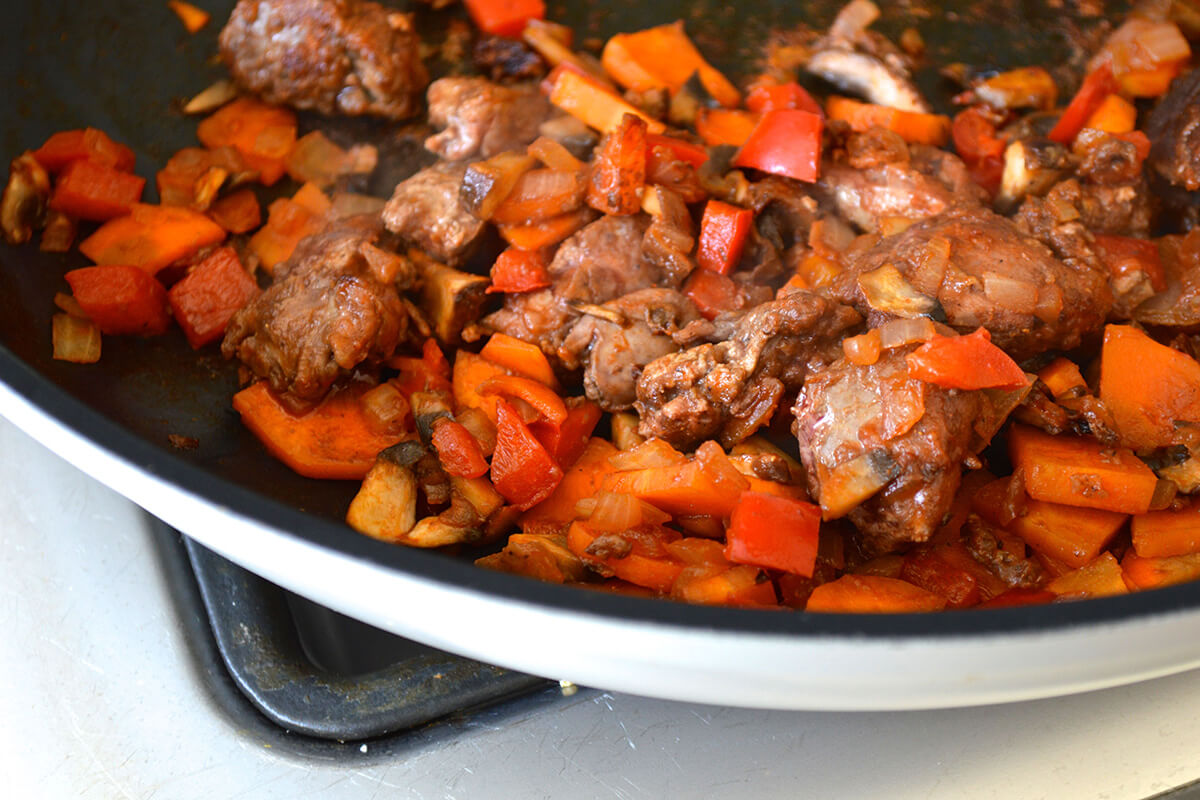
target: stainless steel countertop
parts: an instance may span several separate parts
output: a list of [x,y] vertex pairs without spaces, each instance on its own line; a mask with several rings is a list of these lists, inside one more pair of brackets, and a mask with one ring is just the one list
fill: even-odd
[[963,710],[881,713],[772,712],[673,703],[620,694],[586,693],[516,715],[502,726],[473,725],[459,738],[407,754],[403,759],[369,765],[307,762],[265,748],[233,726],[200,687],[139,510],[0,420],[0,766],[7,798],[370,798],[375,796],[433,798],[623,798],[714,797],[731,791],[752,797],[1027,798],[1144,798],[1200,779],[1200,672],[1066,698]]

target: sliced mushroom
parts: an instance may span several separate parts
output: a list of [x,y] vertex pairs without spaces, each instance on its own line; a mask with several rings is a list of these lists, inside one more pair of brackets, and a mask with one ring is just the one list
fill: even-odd
[[42,227],[45,221],[46,207],[50,193],[50,180],[46,171],[34,157],[32,153],[27,151],[11,162],[9,180],[0,199],[0,226],[7,242],[12,245],[24,244],[31,239],[34,229]]
[[622,451],[629,450],[645,441],[645,437],[643,437],[637,432],[639,421],[638,415],[631,412],[616,412],[611,417],[611,439],[618,449]]
[[814,54],[806,66],[807,70],[845,91],[860,95],[875,104],[907,111],[928,113],[931,109],[909,76],[872,55],[843,48],[830,48]]
[[489,283],[487,278],[460,271],[435,261],[418,250],[410,250],[408,256],[416,267],[422,283],[422,307],[433,331],[443,344],[454,345],[459,342],[464,326],[480,317],[486,297],[486,290]]
[[385,458],[378,458],[368,473],[347,512],[346,521],[355,530],[377,539],[390,542],[401,542],[415,525],[418,494],[417,482],[412,469]]
[[1039,196],[1045,194],[1071,167],[1070,155],[1064,146],[1048,139],[1036,138],[1012,141],[1006,148],[1000,189],[996,198],[996,208],[1004,212],[1014,210],[1026,196]]
[[470,165],[465,172],[459,193],[459,198],[465,208],[480,219],[488,220],[503,200],[510,194],[518,179],[537,164],[536,159],[525,153],[508,151]]
[[490,569],[523,575],[545,581],[559,583],[579,582],[588,579],[588,569],[584,562],[567,548],[565,535],[560,533],[550,534],[519,533],[510,536],[504,548],[499,552],[477,560],[475,564]]
[[899,466],[885,449],[877,449],[865,453],[836,467],[820,484],[820,503],[823,519],[830,520],[841,518],[877,493],[900,474]]

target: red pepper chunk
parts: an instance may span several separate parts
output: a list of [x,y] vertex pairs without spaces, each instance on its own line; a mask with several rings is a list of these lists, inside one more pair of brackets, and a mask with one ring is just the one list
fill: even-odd
[[519,414],[505,400],[501,399],[496,402],[497,416],[497,439],[491,465],[491,479],[496,490],[512,505],[522,511],[527,510],[551,494],[562,479],[562,471],[522,420]]
[[744,492],[734,510],[726,535],[725,557],[732,562],[776,569],[808,577],[812,576],[816,560],[821,512],[819,507],[802,501],[758,492]]
[[80,219],[95,221],[105,221],[129,213],[132,205],[140,200],[145,183],[145,178],[88,160],[76,160],[67,165],[56,181],[53,195],[49,204],[50,208]]
[[545,15],[545,6],[543,0],[464,0],[464,4],[477,27],[487,33],[500,36],[515,37],[520,35],[530,19],[543,19]]
[[72,162],[79,160],[86,160],[105,165],[117,170],[127,172],[133,170],[135,163],[135,154],[131,149],[114,141],[102,131],[92,128],[66,131],[53,134],[38,150],[34,151],[34,156],[40,164],[50,172],[57,172]]
[[697,256],[697,262],[700,267],[725,275],[732,271],[740,259],[753,221],[753,212],[713,199],[706,204],[702,220]]
[[192,269],[168,291],[167,295],[173,313],[193,349],[197,349],[221,337],[234,313],[255,297],[259,291],[257,284],[243,267],[236,252],[231,247],[223,247],[214,251]]
[[811,183],[819,177],[823,120],[821,116],[807,111],[792,109],[768,111],[759,122],[735,158],[733,166],[750,168]]
[[69,271],[65,276],[79,305],[100,329],[102,333],[116,335],[156,335],[166,332],[170,322],[165,288],[151,275],[135,266],[105,265]]
[[724,311],[736,310],[740,306],[738,289],[734,281],[725,275],[706,269],[696,269],[689,277],[684,287],[684,294],[693,301],[704,318],[711,320]]
[[431,440],[444,470],[450,475],[468,478],[477,478],[483,476],[489,469],[478,441],[465,426],[453,420],[442,418],[434,424]]
[[576,462],[586,447],[592,433],[603,413],[599,406],[592,401],[582,397],[567,399],[567,417],[559,426],[539,420],[530,425],[531,430],[557,463],[564,468],[569,468]]
[[1105,99],[1109,95],[1118,89],[1109,64],[1105,63],[1089,74],[1055,125],[1047,135],[1049,139],[1064,144],[1071,144],[1087,121]]
[[529,251],[513,247],[509,247],[497,258],[491,269],[491,285],[486,289],[487,293],[522,293],[547,287],[551,284],[547,268],[546,260],[541,250]]
[[1003,350],[991,343],[987,329],[980,328],[971,334],[955,337],[937,336],[906,356],[910,376],[942,387],[969,390],[992,388],[1018,388],[1028,382],[1024,372]]
[[658,134],[648,133],[646,137],[648,159],[655,147],[666,147],[676,159],[686,162],[697,168],[702,166],[708,161],[708,152],[705,147],[676,137]]
[[796,109],[823,116],[824,112],[820,105],[805,89],[795,82],[757,86],[748,93],[745,103],[747,109],[756,113],[764,113],[775,110],[786,109]]

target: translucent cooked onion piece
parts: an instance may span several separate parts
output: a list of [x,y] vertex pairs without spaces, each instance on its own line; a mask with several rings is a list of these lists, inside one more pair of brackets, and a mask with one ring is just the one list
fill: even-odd
[[898,348],[914,343],[928,341],[934,337],[936,330],[933,321],[927,317],[902,318],[889,321],[877,329],[881,348],[887,350]]
[[1033,283],[1009,277],[996,272],[987,272],[982,277],[985,295],[998,305],[1011,311],[1023,314],[1033,313],[1038,303],[1039,295],[1039,287]]
[[874,310],[908,318],[923,316],[944,320],[945,316],[938,299],[919,293],[892,264],[886,264],[876,270],[860,275],[856,281],[868,305]]
[[840,465],[821,481],[820,498],[823,519],[828,520],[841,518],[882,489],[899,474],[899,466],[885,450],[880,449],[868,452]]
[[101,354],[101,334],[97,325],[89,320],[75,317],[65,313],[59,313],[52,316],[52,342],[54,359],[83,364],[97,362]]
[[380,385],[363,394],[359,401],[369,422],[379,433],[399,433],[405,430],[411,413],[410,404],[401,391],[391,381]]

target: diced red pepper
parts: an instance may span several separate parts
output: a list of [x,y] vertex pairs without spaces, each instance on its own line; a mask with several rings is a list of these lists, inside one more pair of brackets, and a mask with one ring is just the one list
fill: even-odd
[[708,152],[706,148],[700,145],[672,136],[648,133],[646,137],[647,150],[648,154],[656,147],[664,147],[670,150],[673,156],[677,159],[688,163],[697,168],[702,166],[708,161]]
[[76,160],[67,165],[56,180],[50,208],[80,219],[102,222],[129,213],[132,205],[140,200],[146,181],[142,177],[115,169],[104,164],[87,160]]
[[602,411],[596,403],[585,398],[569,398],[567,402],[567,418],[558,426],[540,421],[531,424],[531,429],[555,461],[564,469],[571,467],[583,452],[594,429],[602,416]]
[[734,281],[727,276],[707,269],[697,269],[692,272],[684,286],[684,292],[696,305],[702,316],[710,320],[714,318],[724,311],[736,310],[740,304],[739,291]]
[[1000,186],[1004,162],[1003,156],[1007,143],[996,135],[996,127],[988,117],[976,108],[967,108],[954,118],[951,128],[951,135],[956,151],[966,164],[974,181],[994,195]]
[[543,19],[545,15],[545,6],[543,0],[464,0],[464,4],[477,27],[487,33],[500,36],[515,37],[520,35],[530,19]]
[[105,265],[69,271],[65,276],[80,307],[105,334],[150,336],[165,333],[170,323],[166,290],[153,276],[135,266]]
[[906,356],[910,376],[942,387],[971,390],[989,388],[1018,388],[1028,382],[1024,372],[1003,350],[991,343],[987,329],[980,328],[971,334],[954,337],[937,336]]
[[1059,143],[1071,144],[1087,121],[1109,94],[1115,92],[1118,88],[1109,64],[1105,62],[1086,77],[1081,87],[1062,114],[1055,125],[1048,134],[1048,138]]
[[647,126],[644,120],[631,114],[625,114],[622,118],[617,128],[605,136],[599,146],[593,162],[591,176],[587,191],[587,204],[603,213],[625,215],[636,214],[641,208],[641,194],[645,184],[646,172],[646,143]]
[[[977,605],[981,599],[980,587],[976,578],[969,566],[955,560],[952,555],[958,552],[947,546],[919,548],[909,553],[905,558],[899,574],[900,578],[946,598],[948,607],[963,608]],[[962,553],[969,561],[970,556]]]
[[1166,277],[1157,245],[1153,241],[1131,237],[1103,234],[1094,234],[1095,243],[1102,260],[1114,275],[1118,277],[1132,271],[1142,271],[1147,275],[1155,292],[1164,291],[1167,287]]
[[795,82],[790,82],[774,85],[758,85],[747,94],[745,102],[746,108],[752,112],[761,113],[783,109],[796,109],[823,116],[824,112],[821,106],[805,89]]
[[702,220],[696,261],[702,268],[725,275],[732,271],[740,259],[753,221],[753,212],[712,198],[706,205]]
[[222,246],[189,271],[187,275],[171,287],[167,295],[172,310],[192,348],[198,348],[221,337],[234,313],[257,295],[259,291],[257,284],[244,268],[233,248]]
[[431,440],[443,468],[450,475],[469,478],[477,478],[483,476],[489,469],[478,441],[463,424],[443,417],[434,424]]
[[792,109],[770,111],[764,115],[735,158],[734,166],[751,168],[808,182],[815,182],[819,176],[823,120],[821,116],[807,111]]
[[431,372],[442,377],[447,381],[451,380],[452,374],[451,366],[434,337],[428,337],[422,345],[422,359]]
[[816,561],[821,510],[818,506],[789,498],[757,492],[744,492],[734,510],[726,535],[725,555],[731,562],[755,565],[811,577]]
[[66,131],[53,134],[38,150],[34,151],[34,156],[40,164],[50,172],[57,172],[72,162],[78,160],[88,160],[111,167],[120,171],[131,171],[135,164],[135,154],[130,148],[115,142],[102,131],[92,128]]
[[562,471],[522,420],[519,414],[502,398],[497,403],[497,439],[491,465],[491,476],[494,487],[511,504],[523,512],[550,495],[562,479]]
[[490,293],[502,292],[509,293],[526,292],[548,287],[551,283],[543,250],[528,251],[513,247],[509,247],[497,258],[491,269],[491,284],[486,291]]

